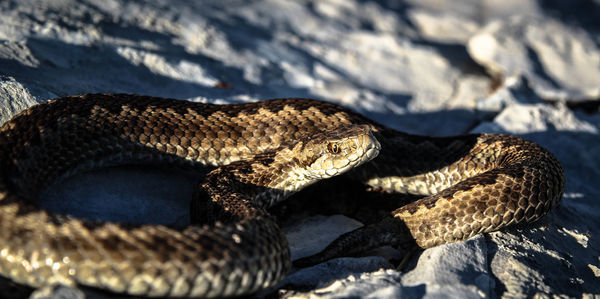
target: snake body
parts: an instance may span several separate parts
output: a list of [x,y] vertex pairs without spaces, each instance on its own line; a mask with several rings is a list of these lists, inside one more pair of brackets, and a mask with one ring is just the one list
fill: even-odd
[[[309,264],[381,244],[400,245],[404,242],[414,242],[423,248],[465,239],[479,233],[493,231],[512,224],[535,221],[543,216],[560,201],[564,187],[564,175],[559,162],[550,152],[531,142],[512,136],[487,134],[440,137],[415,136],[387,128],[345,108],[325,102],[305,99],[284,99],[232,105],[215,105],[133,95],[107,95],[93,94],[55,99],[32,107],[5,123],[0,132],[0,274],[18,283],[36,287],[60,283],[85,285],[133,295],[221,297],[248,294],[272,286],[282,279],[291,266],[287,241],[266,208],[315,181],[342,173],[383,191],[419,194],[427,196],[400,208],[380,222],[342,236],[320,254],[302,260],[297,264]],[[211,200],[193,199],[190,213],[196,223],[182,230],[159,225],[135,225],[79,219],[47,212],[31,202],[44,186],[59,178],[92,168],[123,163],[161,163],[214,167],[201,183],[198,194]]]

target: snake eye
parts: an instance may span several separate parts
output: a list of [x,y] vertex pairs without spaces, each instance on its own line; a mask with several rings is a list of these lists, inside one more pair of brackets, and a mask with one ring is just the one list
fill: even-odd
[[329,143],[328,145],[328,149],[331,153],[336,154],[338,154],[340,151],[340,146],[336,143]]

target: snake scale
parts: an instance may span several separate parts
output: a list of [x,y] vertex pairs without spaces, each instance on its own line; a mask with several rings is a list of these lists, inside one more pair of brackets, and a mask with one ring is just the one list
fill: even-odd
[[[416,136],[393,130],[337,105],[309,99],[282,99],[230,105],[215,105],[143,96],[91,94],[54,99],[31,107],[4,124],[0,130],[0,274],[17,283],[34,287],[61,284],[90,286],[133,295],[187,297],[218,297],[250,294],[274,285],[282,279],[291,266],[287,240],[265,209],[304,187],[324,178],[344,174],[379,190],[424,195],[421,199],[397,209],[382,221],[343,235],[319,254],[296,261],[297,265],[310,264],[384,244],[398,246],[411,241],[424,248],[465,239],[480,233],[493,231],[514,224],[535,221],[549,212],[561,199],[564,186],[564,175],[560,163],[550,152],[531,142],[512,136],[487,134],[435,137]],[[126,163],[151,163],[213,167],[201,182],[190,211],[195,224],[181,229],[151,224],[137,225],[79,219],[46,211],[31,203],[44,187],[62,177],[98,167]]]

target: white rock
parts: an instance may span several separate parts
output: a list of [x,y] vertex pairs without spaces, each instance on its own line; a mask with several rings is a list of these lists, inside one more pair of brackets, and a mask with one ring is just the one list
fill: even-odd
[[[342,297],[458,297],[505,296],[514,297],[555,296],[574,297],[584,294],[600,294],[598,275],[600,269],[597,214],[600,143],[600,116],[570,110],[562,102],[552,106],[542,99],[598,99],[599,68],[597,43],[594,34],[550,18],[537,1],[499,0],[377,2],[352,0],[294,1],[271,0],[239,2],[234,5],[219,1],[185,2],[103,0],[69,1],[6,0],[0,6],[0,122],[39,101],[63,95],[93,92],[127,92],[222,103],[239,102],[278,97],[316,97],[345,105],[381,122],[416,134],[447,135],[470,132],[496,132],[517,134],[540,143],[557,155],[565,168],[567,187],[564,202],[540,223],[430,249],[412,260],[417,264],[406,273],[399,273],[382,257],[342,258],[291,273],[282,287],[299,284],[314,291],[297,296]],[[184,214],[193,183],[179,176],[145,170],[114,169],[78,176],[49,191],[49,205],[59,209],[65,199],[84,200],[89,209],[80,215],[94,216],[98,209],[114,206],[103,217],[117,216],[123,209],[133,221],[177,222]],[[298,238],[295,231],[288,232],[294,257],[316,252],[340,234],[361,224],[339,217],[316,219],[317,227],[307,224],[306,234]],[[465,71],[473,64],[469,55],[493,72],[505,76],[500,88],[490,92],[490,79],[479,71]],[[316,231],[332,231],[312,245]],[[227,83],[231,88],[212,88],[218,82]],[[167,206],[146,205],[150,198]],[[172,197],[180,198],[179,204],[165,202]],[[462,49],[467,38],[469,54]],[[72,212],[73,205],[61,207]],[[133,205],[140,213],[129,212]]]
[[[339,258],[330,260],[321,264],[299,270],[288,274],[280,286],[285,289],[289,288],[308,287],[314,288],[322,287],[326,287],[331,284],[335,285],[340,283],[340,280],[358,280],[362,273],[367,273],[384,269],[391,269],[394,267],[387,260],[381,257],[371,256],[373,257],[351,258]],[[362,282],[369,284],[372,283],[367,279]],[[318,289],[315,293],[319,293]]]
[[[366,266],[362,266],[363,274],[357,274],[346,267],[342,268],[338,265],[333,266],[329,264],[335,262],[343,263],[345,259],[336,259],[318,266],[301,270],[310,272],[306,273],[299,272],[290,275],[287,280],[291,285],[295,281],[310,282],[306,277],[312,274],[316,277],[336,277],[331,273],[338,273],[345,277],[339,277],[337,281],[322,280],[316,285],[321,287],[307,293],[298,293],[291,297],[343,298],[351,296],[366,297],[415,297],[436,298],[441,297],[464,298],[480,298],[492,296],[495,284],[494,279],[489,275],[486,246],[483,236],[479,236],[464,242],[449,244],[426,250],[420,255],[419,260],[415,268],[405,274],[389,269],[383,264],[381,269],[374,272],[368,270]],[[321,266],[326,268],[311,270]],[[298,277],[299,273],[303,276]]]
[[470,20],[458,15],[449,14],[444,11],[440,11],[432,12],[431,10],[419,9],[413,9],[409,11],[409,19],[419,27],[421,35],[430,40],[449,43],[465,43],[480,28],[479,24],[473,20]]
[[398,298],[408,294],[416,296],[422,295],[415,292],[405,292],[403,287],[400,284],[401,275],[397,271],[380,269],[374,272],[367,272],[360,274],[351,274],[336,281],[310,292],[304,293],[299,293],[289,296],[293,298],[336,298],[359,297],[388,298]]
[[407,0],[411,5],[406,8],[407,13],[407,17],[414,25],[417,29],[419,35],[428,41],[447,44],[466,44],[469,39],[480,29],[488,23],[495,20],[518,16],[523,17],[539,17],[543,14],[537,2],[533,1],[511,0],[465,0],[461,1],[443,0]]
[[584,132],[592,134],[598,134],[598,127],[596,123],[585,120],[585,118],[578,117],[576,113],[566,107],[566,105],[560,102],[553,106],[545,103],[532,95],[522,80],[508,80],[507,84],[488,97],[478,101],[477,108],[488,110],[501,110],[492,122],[483,122],[477,127],[473,129],[473,133],[488,132],[520,134],[549,131],[556,130],[561,131]]
[[308,218],[292,223],[288,224],[283,228],[291,248],[291,259],[293,260],[315,254],[322,250],[340,235],[358,228],[363,225],[359,222],[342,215],[328,216],[330,217],[320,216],[316,216]]
[[507,78],[523,76],[527,79],[534,91],[542,98],[547,99],[578,100],[599,98],[600,94],[600,50],[589,34],[579,28],[573,27],[548,19],[524,18],[512,18],[506,21],[496,21],[489,24],[469,40],[468,47],[469,52],[473,58],[494,73]]
[[2,124],[10,119],[11,117],[37,103],[35,99],[24,86],[11,77],[6,77],[0,76],[0,124]]
[[80,290],[76,288],[59,285],[55,287],[46,287],[36,290],[31,294],[30,299],[86,299],[86,294]]
[[[428,249],[423,252],[420,256],[416,267],[402,277],[402,281],[403,285],[412,286],[417,286],[423,284],[430,286],[437,286],[442,289],[448,290],[448,286],[462,286],[454,290],[455,292],[460,290],[465,292],[464,296],[471,297],[474,293],[481,297],[490,296],[494,287],[494,280],[488,272],[487,247],[483,236],[477,236],[464,242],[452,243]],[[437,289],[434,293],[438,293]]]
[[163,57],[147,51],[142,51],[129,47],[117,47],[117,53],[134,65],[146,67],[154,73],[178,80],[196,83],[204,86],[211,87],[218,83],[218,80],[212,76],[208,75],[202,67],[196,63],[191,62],[187,60],[181,60],[174,64],[168,61]]

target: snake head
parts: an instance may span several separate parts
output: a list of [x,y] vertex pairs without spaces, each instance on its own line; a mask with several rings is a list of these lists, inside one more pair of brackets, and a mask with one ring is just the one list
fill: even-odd
[[303,142],[302,152],[307,159],[304,160],[307,171],[307,177],[314,179],[323,179],[332,177],[346,172],[353,168],[371,160],[377,156],[381,147],[380,144],[372,134],[370,126],[366,125],[348,125],[329,132],[322,132],[314,135]]

